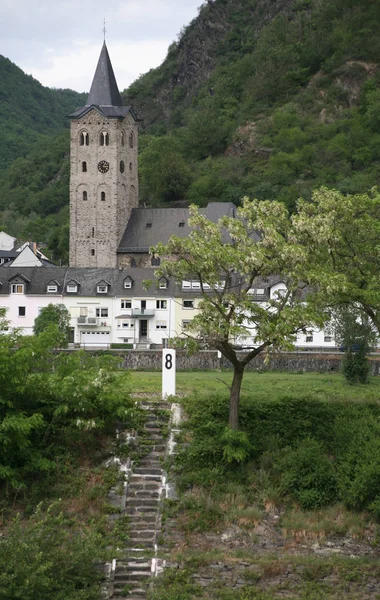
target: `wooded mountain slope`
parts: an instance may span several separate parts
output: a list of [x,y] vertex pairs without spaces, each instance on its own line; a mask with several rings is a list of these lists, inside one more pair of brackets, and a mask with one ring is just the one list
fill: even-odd
[[[198,15],[171,46],[162,65],[139,78],[123,95],[126,104],[132,104],[143,119],[140,140],[141,200],[150,205],[165,204],[184,199],[201,205],[211,201],[239,201],[244,196],[282,200],[292,209],[298,196],[309,197],[312,189],[325,185],[351,193],[365,191],[380,182],[380,133],[380,38],[378,34],[380,3],[375,0],[210,0],[203,4]],[[45,141],[28,156],[15,161],[1,180],[3,223],[10,232],[24,237],[30,234],[49,245],[55,258],[65,258],[67,240],[68,166],[68,139],[67,135],[46,145]]]

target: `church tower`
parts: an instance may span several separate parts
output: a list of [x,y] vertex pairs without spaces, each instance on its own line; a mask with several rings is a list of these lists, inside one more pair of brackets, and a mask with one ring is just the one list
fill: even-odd
[[86,105],[78,109],[70,115],[71,144],[70,149],[70,267],[117,267],[117,249],[126,227],[132,210],[138,205],[138,120],[132,108],[123,106],[106,45],[104,42]]

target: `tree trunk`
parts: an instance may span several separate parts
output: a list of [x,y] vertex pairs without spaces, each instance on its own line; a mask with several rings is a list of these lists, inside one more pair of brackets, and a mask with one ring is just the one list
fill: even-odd
[[241,386],[244,372],[244,366],[240,365],[235,365],[232,384],[230,392],[230,399],[229,422],[229,428],[236,430],[239,428],[239,407]]

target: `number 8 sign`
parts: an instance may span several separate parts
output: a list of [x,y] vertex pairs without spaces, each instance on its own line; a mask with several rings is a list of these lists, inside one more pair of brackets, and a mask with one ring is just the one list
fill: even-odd
[[164,399],[170,396],[174,396],[176,392],[176,351],[171,349],[164,348],[162,358],[162,398]]

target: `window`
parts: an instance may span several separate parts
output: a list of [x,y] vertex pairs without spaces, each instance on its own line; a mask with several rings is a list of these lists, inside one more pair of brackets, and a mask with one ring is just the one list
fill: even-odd
[[310,331],[306,333],[306,340],[305,338],[306,343],[310,343],[313,342],[313,332]]
[[185,227],[185,221],[180,221],[179,223],[179,227],[181,228]]
[[132,301],[129,299],[121,299],[121,309],[131,309],[132,307]]
[[182,289],[191,289],[191,283],[192,282],[188,281],[183,280],[182,283]]
[[189,320],[182,320],[182,329],[187,329],[187,328],[191,321]]
[[24,284],[11,284],[11,293],[14,294],[23,294],[24,292]]
[[121,174],[122,172],[123,174],[125,169],[125,165],[124,161],[120,161],[120,165],[119,166]]
[[124,146],[125,144],[125,133],[123,130],[121,133],[121,145]]
[[167,300],[157,300],[156,303],[156,308],[159,309],[167,309]]
[[256,295],[264,295],[265,293],[265,289],[263,288],[259,288],[255,289],[255,291]]
[[133,170],[133,166],[131,162],[129,164],[129,170],[132,171]]
[[108,308],[96,308],[96,316],[99,317],[108,317]]
[[141,300],[141,309],[144,310],[146,309],[146,300]]
[[50,293],[57,293],[58,289],[58,286],[56,285],[48,285],[47,288],[47,292]]
[[105,201],[106,199],[106,195],[104,191],[102,191],[101,194],[101,201]]
[[324,342],[332,342],[334,337],[334,335],[333,328],[328,326],[327,326],[324,331]]
[[188,308],[186,309],[194,308],[194,300],[190,300],[184,299],[183,302],[183,308]]
[[19,306],[18,309],[18,316],[21,317],[25,317],[26,315],[26,307],[24,306]]
[[129,278],[127,278],[124,282],[124,288],[129,289],[133,288],[132,287],[132,280]]
[[157,256],[152,256],[151,262],[151,266],[159,266],[161,261],[159,257]]
[[91,256],[95,256],[95,249],[91,249]]
[[159,289],[166,289],[167,287],[167,283],[166,279],[161,279],[159,282]]
[[192,289],[194,289],[199,290],[201,286],[200,287],[200,282],[198,281],[192,281],[191,284]]
[[82,132],[80,135],[80,145],[83,146],[88,146],[89,144],[89,134],[86,132]]
[[97,293],[103,293],[103,294],[108,292],[108,285],[98,285],[97,288]]
[[100,146],[108,146],[109,144],[109,135],[106,131],[102,131],[100,134],[99,142]]
[[83,191],[82,195],[83,201],[87,201],[88,197],[87,191]]
[[87,172],[87,165],[86,161],[83,161],[82,164],[82,172]]
[[134,147],[134,135],[132,131],[129,136],[129,147],[132,148]]
[[156,329],[167,329],[167,323],[164,321],[157,321],[156,324]]
[[134,323],[129,321],[122,321],[122,325],[121,323],[122,328],[134,328]]
[[74,284],[68,284],[66,290],[67,288],[67,293],[76,293],[78,290],[78,286]]
[[146,224],[146,228],[151,228],[152,226],[152,222],[147,222]]

